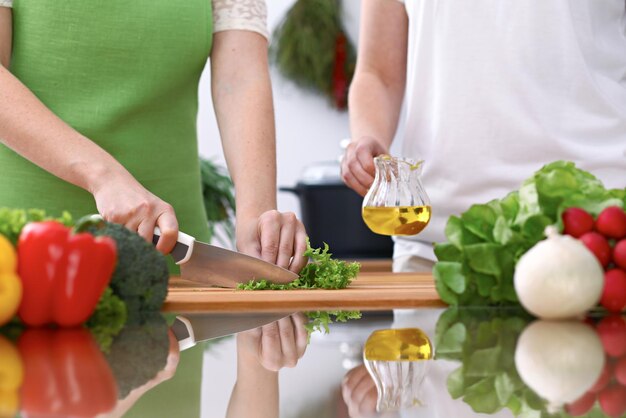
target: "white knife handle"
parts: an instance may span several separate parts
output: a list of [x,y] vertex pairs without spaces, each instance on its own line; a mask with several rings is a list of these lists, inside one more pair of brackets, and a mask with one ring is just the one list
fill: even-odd
[[179,345],[179,350],[183,351],[187,349],[196,345],[195,337],[194,333],[193,328],[190,322],[187,318],[181,316],[177,316],[171,328],[172,333],[173,333],[178,341]]
[[[186,263],[190,258],[192,254],[195,241],[195,238],[189,235],[179,231],[176,243],[170,254],[174,260],[178,265]],[[159,228],[155,227],[154,229],[153,244],[156,245],[158,241],[161,236],[161,232]]]

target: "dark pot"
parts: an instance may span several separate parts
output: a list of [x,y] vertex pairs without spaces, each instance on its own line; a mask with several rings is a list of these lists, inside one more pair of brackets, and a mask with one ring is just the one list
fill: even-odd
[[393,249],[393,240],[389,237],[375,234],[369,230],[363,221],[361,213],[362,199],[357,193],[342,184],[317,184],[313,185],[298,183],[295,188],[283,187],[279,190],[296,194],[300,200],[302,221],[305,226],[313,248],[322,247],[324,242],[329,245],[333,256],[341,258],[391,258]]

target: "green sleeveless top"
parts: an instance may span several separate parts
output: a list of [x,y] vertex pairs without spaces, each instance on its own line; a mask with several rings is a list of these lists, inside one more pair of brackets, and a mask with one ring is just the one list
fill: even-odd
[[[147,189],[174,206],[181,229],[201,240],[208,240],[209,234],[202,202],[196,133],[197,99],[199,80],[212,46],[211,0],[117,0],[99,1],[77,0],[15,0],[13,9],[14,37],[11,71],[49,108],[59,117],[114,156]],[[0,144],[0,207],[42,208],[57,216],[65,209],[75,217],[97,212],[94,200],[90,194],[51,175]]]

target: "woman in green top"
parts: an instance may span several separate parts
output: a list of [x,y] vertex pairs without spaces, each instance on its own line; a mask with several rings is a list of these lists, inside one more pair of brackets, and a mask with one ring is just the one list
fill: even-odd
[[[270,84],[267,65],[267,40],[258,24],[245,19],[264,13],[263,1],[201,0],[110,0],[106,2],[78,0],[0,0],[0,141],[0,206],[43,208],[55,215],[66,209],[76,217],[97,211],[110,221],[121,223],[151,241],[154,225],[164,232],[156,248],[167,254],[173,248],[179,228],[203,241],[209,237],[202,206],[196,133],[196,123],[199,79],[206,62],[210,56],[213,99],[227,162],[235,184],[237,204],[237,245],[239,250],[298,272],[305,263],[305,230],[294,215],[276,212],[275,136]],[[240,26],[223,23],[229,19]]]

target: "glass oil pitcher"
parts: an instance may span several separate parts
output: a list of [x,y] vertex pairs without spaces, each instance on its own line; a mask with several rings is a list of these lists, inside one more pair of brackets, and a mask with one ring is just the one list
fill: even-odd
[[392,157],[388,155],[381,155],[374,159],[376,170],[375,179],[364,199],[362,210],[362,216],[366,224],[373,232],[383,235],[415,235],[422,231],[430,221],[431,213],[430,201],[422,186],[420,178],[423,162],[410,159]]
[[404,329],[388,329],[374,331],[366,341],[363,354],[365,365],[377,388],[377,412],[384,412],[396,411],[423,405],[420,399],[421,385],[426,375],[433,355],[433,348],[427,335],[421,330],[417,328],[406,328]]

